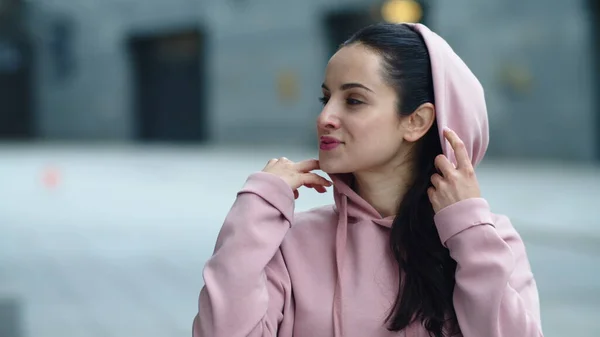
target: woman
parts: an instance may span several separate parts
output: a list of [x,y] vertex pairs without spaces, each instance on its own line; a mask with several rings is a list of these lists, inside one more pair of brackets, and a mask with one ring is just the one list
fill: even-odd
[[[483,89],[473,74],[442,38],[420,24],[377,24],[361,30],[344,44],[328,63],[322,90],[324,107],[317,121],[320,144],[319,159],[294,163],[284,158],[269,161],[263,171],[251,175],[238,195],[218,237],[214,254],[204,268],[205,285],[200,294],[199,312],[194,321],[193,336],[198,337],[276,336],[285,337],[362,337],[405,336],[524,337],[542,336],[537,289],[521,239],[506,217],[491,213],[489,205],[481,196],[474,169],[483,157],[488,144],[488,123]],[[294,214],[294,201],[302,185],[322,192],[333,184],[335,205]],[[332,182],[311,172],[319,168],[332,178]]]

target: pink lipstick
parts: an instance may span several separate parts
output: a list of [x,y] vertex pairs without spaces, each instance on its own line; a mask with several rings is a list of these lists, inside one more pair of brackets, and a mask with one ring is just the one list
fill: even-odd
[[320,139],[320,149],[323,150],[327,151],[332,150],[338,147],[342,142],[339,140],[335,138],[326,136],[322,136]]

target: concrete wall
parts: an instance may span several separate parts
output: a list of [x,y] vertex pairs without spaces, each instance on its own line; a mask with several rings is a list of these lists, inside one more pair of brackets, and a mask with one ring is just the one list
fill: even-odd
[[490,154],[529,157],[555,157],[577,160],[592,160],[600,153],[597,135],[600,131],[600,111],[594,98],[595,94],[593,64],[591,27],[592,23],[587,0],[485,1],[457,0],[452,2],[436,0],[431,19],[435,27],[462,57],[482,82],[486,91],[490,120],[491,137]]
[[[311,139],[315,117],[320,109],[317,98],[328,51],[322,28],[322,15],[325,11],[350,5],[370,6],[371,1],[279,0],[250,1],[246,0],[105,0],[101,1],[31,0],[33,28],[38,48],[38,133],[46,138],[99,139],[130,140],[134,130],[131,105],[131,80],[124,41],[129,33],[198,24],[205,28],[208,35],[208,105],[211,138],[218,142],[248,141],[304,143]],[[477,2],[471,0],[439,1],[431,1],[430,26],[444,36],[469,65],[484,84],[490,109],[492,140],[489,154],[591,160],[596,152],[594,115],[597,111],[593,101],[589,25],[584,0],[560,1],[537,0],[524,3],[516,0]],[[75,24],[75,71],[70,78],[59,80],[52,76],[46,29],[53,19],[62,16],[71,18]],[[277,96],[276,79],[281,70],[298,74],[299,96],[296,102],[281,102]]]
[[[38,133],[45,138],[102,139],[126,140],[131,137],[133,128],[132,121],[130,71],[127,61],[125,40],[129,31],[167,27],[184,23],[198,23],[198,3],[194,1],[99,1],[39,0],[31,4],[32,30],[37,33],[38,59]],[[65,17],[72,22],[75,35],[73,40],[74,70],[68,77],[60,79],[55,76],[51,48],[52,38],[50,28],[54,22]]]
[[[40,0],[32,4],[33,31],[37,32],[38,74],[37,82],[38,108],[38,133],[45,138],[102,139],[129,140],[132,136],[132,81],[125,44],[128,34],[143,31],[162,30],[195,25],[205,28],[208,36],[208,90],[207,94],[211,136],[216,141],[237,141],[264,137],[298,143],[307,137],[306,127],[311,127],[319,108],[316,98],[320,92],[319,85],[327,57],[324,43],[320,38],[320,22],[315,20],[319,4],[303,2],[262,1],[257,4],[241,1],[213,1],[172,0],[168,2],[157,0],[89,1],[77,4],[69,0],[57,0],[50,2]],[[75,70],[70,77],[60,80],[53,75],[49,46],[52,38],[45,33],[54,21],[63,17],[73,20],[76,33],[74,44]],[[297,103],[289,104],[280,102],[276,94],[276,77],[281,70],[298,74],[300,92]]]

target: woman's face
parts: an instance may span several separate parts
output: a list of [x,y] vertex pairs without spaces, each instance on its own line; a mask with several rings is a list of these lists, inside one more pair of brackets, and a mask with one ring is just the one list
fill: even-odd
[[407,143],[403,139],[405,132],[404,124],[397,111],[398,99],[395,89],[387,84],[382,77],[383,72],[380,56],[360,44],[354,44],[342,48],[331,58],[327,66],[322,90],[324,107],[317,120],[317,125],[319,140],[319,158],[321,170],[329,174],[340,173],[355,173],[363,171],[376,171],[391,165],[401,165]]

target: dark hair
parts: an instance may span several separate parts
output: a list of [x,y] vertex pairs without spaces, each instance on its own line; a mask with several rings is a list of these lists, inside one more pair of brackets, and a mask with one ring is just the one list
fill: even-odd
[[[402,200],[392,226],[390,238],[391,251],[398,263],[400,274],[398,295],[387,319],[389,331],[401,331],[414,321],[420,321],[432,336],[441,337],[458,329],[453,303],[456,263],[450,256],[449,251],[441,243],[434,222],[434,211],[426,191],[431,185],[430,178],[436,171],[434,164],[434,158],[442,152],[437,123],[433,125],[415,147],[414,159],[415,180]],[[377,53],[383,60],[383,76],[398,92],[398,111],[401,116],[409,116],[422,104],[427,102],[435,104],[432,74],[429,52],[421,35],[408,25],[380,23],[363,28],[341,45],[342,47],[358,43]],[[446,331],[445,327],[451,327],[453,331]]]

